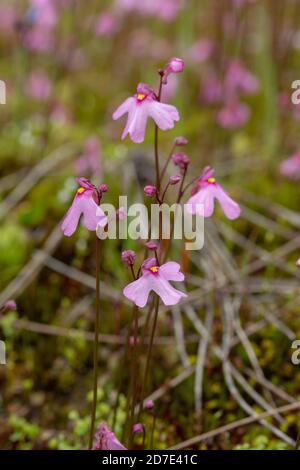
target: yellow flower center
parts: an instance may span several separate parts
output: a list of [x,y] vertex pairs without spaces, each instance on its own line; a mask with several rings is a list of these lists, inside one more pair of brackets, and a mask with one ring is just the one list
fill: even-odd
[[85,190],[85,188],[81,187],[77,190],[77,193],[82,194]]
[[138,101],[143,101],[145,99],[146,95],[141,93],[138,93],[137,96]]
[[159,266],[154,266],[150,268],[151,272],[156,273],[157,273],[159,268],[157,267]]
[[210,177],[210,179],[209,177],[207,181],[210,183],[215,183],[216,181],[216,179],[214,177]]

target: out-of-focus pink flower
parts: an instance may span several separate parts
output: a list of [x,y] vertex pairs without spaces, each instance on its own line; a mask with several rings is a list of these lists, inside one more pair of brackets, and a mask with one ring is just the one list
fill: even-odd
[[136,434],[139,433],[143,432],[144,428],[143,424],[141,423],[135,423],[132,428],[132,432]]
[[210,58],[212,56],[215,46],[214,42],[209,39],[203,38],[198,41],[192,45],[187,54],[187,55],[191,62],[199,64],[204,62]]
[[56,24],[58,20],[58,14],[54,0],[31,0],[31,8],[28,13],[33,23],[38,24],[43,27],[48,28],[53,28]]
[[16,300],[11,299],[7,301],[6,302],[6,303],[0,307],[0,312],[1,314],[5,313],[9,311],[16,311],[17,309],[17,305],[15,301]]
[[145,408],[149,410],[152,410],[154,408],[154,404],[153,400],[150,399],[146,401]]
[[231,0],[232,5],[238,7],[245,6],[243,5],[254,3],[257,1],[255,0]]
[[92,449],[95,450],[113,450],[111,451],[120,450],[127,450],[120,442],[116,437],[114,433],[110,431],[106,423],[101,423],[96,434],[95,438],[95,442]]
[[44,102],[48,101],[52,94],[52,84],[49,79],[47,75],[42,71],[35,71],[30,74],[28,79],[27,88],[28,95],[38,101]]
[[217,121],[220,126],[226,129],[236,129],[241,127],[246,124],[249,119],[250,115],[250,110],[247,105],[236,100],[231,101],[226,103],[224,107],[218,112],[217,117]]
[[61,228],[65,236],[72,236],[78,225],[81,214],[83,217],[83,225],[90,231],[96,231],[98,226],[103,227],[107,224],[107,218],[101,208],[96,204],[95,199],[97,196],[96,188],[86,178],[78,178],[77,180],[80,185],[80,187],[77,192],[71,206],[68,211],[61,225]]
[[52,31],[46,28],[39,26],[35,26],[26,32],[25,33],[23,39],[24,46],[30,50],[38,52],[48,52],[54,48],[54,35]]
[[83,174],[90,175],[94,173],[101,174],[101,145],[99,139],[94,136],[90,136],[85,143],[84,153],[76,160],[75,165],[76,170],[77,174]]
[[95,34],[98,36],[106,36],[108,37],[113,35],[119,30],[120,26],[119,18],[116,15],[109,11],[106,11],[102,13],[96,18],[95,29]]
[[172,21],[177,15],[181,7],[179,0],[142,0],[116,0],[116,9],[122,9],[128,12],[135,11],[141,15],[150,16],[157,16],[166,21]]
[[184,63],[182,59],[174,57],[168,63],[163,70],[163,77],[162,79],[164,84],[167,84],[168,78],[170,74],[175,74],[182,73],[184,69]]
[[259,88],[258,79],[250,72],[249,72],[239,60],[232,60],[230,63],[226,73],[225,80],[225,88],[226,100],[233,95],[233,97],[237,93],[253,94],[257,92]]
[[170,285],[169,281],[184,281],[184,274],[180,272],[180,264],[171,261],[159,266],[157,264],[156,258],[149,258],[143,262],[141,270],[142,274],[140,278],[127,285],[122,292],[127,298],[135,303],[138,307],[143,308],[147,303],[150,292],[153,291],[159,296],[165,305],[174,305],[178,303],[180,299],[187,296]]
[[127,113],[128,115],[127,122],[122,135],[122,139],[124,139],[128,133],[134,143],[139,143],[143,142],[148,118],[151,117],[155,122],[158,127],[162,130],[167,130],[174,127],[174,122],[179,120],[179,114],[177,110],[174,106],[163,103],[156,100],[154,93],[148,85],[140,83],[137,88],[137,93],[133,96],[126,99],[117,109],[113,114],[113,119],[116,120]]
[[300,266],[300,258],[299,258],[296,263],[297,266]]
[[223,90],[222,84],[218,77],[213,73],[210,73],[206,79],[204,83],[202,88],[201,97],[204,103],[209,104],[214,104],[219,102],[222,100]]
[[54,122],[62,124],[66,124],[70,122],[71,120],[70,113],[62,103],[55,103],[52,109],[51,114],[51,118]]
[[1,5],[3,6],[0,6],[0,34],[2,30],[6,33],[8,32],[12,32],[14,31],[13,27],[15,24],[17,20],[17,16],[15,8],[12,6]]
[[281,174],[291,179],[292,179],[296,180],[300,178],[300,151],[298,151],[295,153],[290,157],[282,162],[280,166],[280,170]]
[[[214,176],[214,170],[209,167],[206,167],[199,179],[196,186],[192,191],[192,195],[187,202],[187,209],[189,213],[194,214],[204,215],[204,217],[211,217],[214,211],[214,201],[217,199],[226,217],[231,220],[235,219],[240,216],[241,211],[240,207],[225,191],[216,180]],[[202,206],[197,209],[197,204]]]

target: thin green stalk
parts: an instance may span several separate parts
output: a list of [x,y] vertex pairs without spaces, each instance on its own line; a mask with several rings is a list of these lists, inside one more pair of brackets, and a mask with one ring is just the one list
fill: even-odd
[[91,423],[89,441],[89,449],[92,449],[95,430],[96,411],[97,405],[97,393],[98,371],[98,356],[99,338],[100,316],[100,239],[96,236],[96,314],[95,325],[94,348],[94,356],[93,363],[94,361],[93,370],[93,399],[92,406]]

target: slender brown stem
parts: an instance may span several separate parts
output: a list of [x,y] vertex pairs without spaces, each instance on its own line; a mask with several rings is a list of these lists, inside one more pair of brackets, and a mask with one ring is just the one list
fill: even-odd
[[94,361],[93,372],[93,399],[92,406],[91,423],[89,441],[89,449],[92,449],[95,430],[96,411],[97,405],[97,393],[98,371],[98,354],[99,338],[100,316],[100,239],[96,236],[96,314],[95,325],[94,348],[94,356],[93,363]]
[[138,382],[138,362],[137,364],[138,356],[138,309],[135,305],[134,312],[134,335],[133,333],[134,341],[133,349],[132,366],[132,394],[131,411],[129,425],[129,449],[131,448],[133,441],[133,433],[132,431],[134,422],[135,414],[135,408],[138,394],[137,390]]
[[155,302],[155,310],[154,317],[151,334],[147,355],[145,370],[142,385],[140,400],[139,412],[138,413],[137,421],[139,421],[143,408],[144,395],[145,393],[148,376],[150,362],[153,344],[154,337],[156,328],[158,315],[159,307],[159,297],[157,294]]

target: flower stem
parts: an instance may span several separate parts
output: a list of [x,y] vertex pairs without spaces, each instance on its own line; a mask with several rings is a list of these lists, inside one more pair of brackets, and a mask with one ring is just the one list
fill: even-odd
[[93,380],[93,399],[92,406],[91,423],[89,441],[89,449],[92,449],[95,430],[96,411],[97,405],[97,393],[98,371],[98,354],[99,338],[100,316],[100,239],[96,236],[96,314],[95,325],[94,348],[94,353]]
[[138,380],[138,374],[139,370],[138,365],[138,309],[135,305],[134,310],[134,331],[133,335],[134,341],[133,347],[132,368],[132,395],[131,410],[129,424],[129,450],[133,443],[133,430],[132,432],[134,422],[135,414],[135,410],[138,392],[137,390]]
[[148,375],[151,356],[153,344],[157,321],[159,308],[159,297],[157,294],[155,302],[155,310],[153,323],[152,328],[149,345],[148,348],[147,356],[145,369],[141,392],[139,410],[137,420],[138,421],[140,420],[140,416],[142,412],[143,408],[144,395],[145,393],[146,386]]

